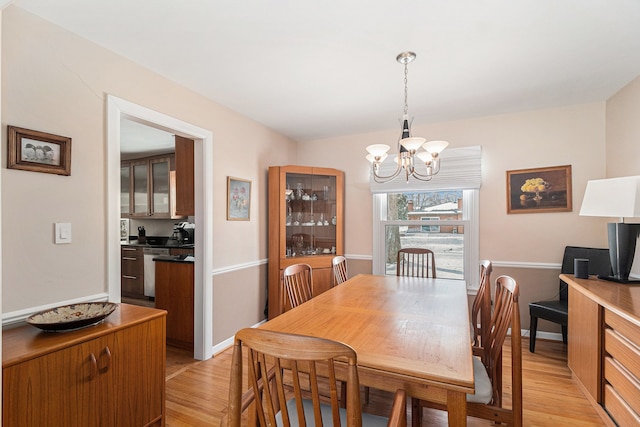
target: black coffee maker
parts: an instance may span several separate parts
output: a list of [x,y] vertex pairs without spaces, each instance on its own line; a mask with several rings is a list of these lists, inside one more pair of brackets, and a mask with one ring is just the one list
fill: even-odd
[[178,241],[180,245],[192,244],[194,243],[195,225],[192,223],[186,222],[182,222],[174,225],[173,230],[172,239]]

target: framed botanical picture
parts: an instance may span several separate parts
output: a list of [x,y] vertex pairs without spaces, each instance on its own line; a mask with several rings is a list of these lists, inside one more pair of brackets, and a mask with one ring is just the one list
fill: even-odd
[[71,154],[71,138],[28,129],[21,128],[9,125],[7,126],[8,132],[8,145],[7,168],[36,172],[56,174],[70,176]]
[[528,213],[559,212],[572,212],[572,192],[571,165],[506,171],[507,187],[507,214]]
[[227,220],[237,220],[246,221],[250,220],[251,183],[251,181],[238,178],[228,177],[228,181]]

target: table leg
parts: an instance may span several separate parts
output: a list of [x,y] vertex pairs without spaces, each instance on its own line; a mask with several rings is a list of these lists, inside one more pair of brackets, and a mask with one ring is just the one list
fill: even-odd
[[466,394],[462,392],[448,391],[447,396],[448,426],[453,427],[466,427],[467,421]]

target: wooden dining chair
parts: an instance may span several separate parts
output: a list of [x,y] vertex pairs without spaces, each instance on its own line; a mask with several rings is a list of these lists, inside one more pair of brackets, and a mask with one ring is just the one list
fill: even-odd
[[[486,360],[482,360],[474,349],[473,365],[475,389],[475,394],[467,394],[467,415],[513,426],[522,427],[522,361],[520,327],[520,317],[518,301],[519,295],[519,290],[517,282],[509,276],[500,276],[496,281],[496,291],[494,309],[490,324],[490,333],[484,349]],[[502,383],[502,351],[508,329],[511,328],[511,371],[512,387],[511,391],[512,399],[511,408],[503,408]],[[422,408],[426,407],[447,410],[446,405],[412,398],[412,425],[416,427],[421,426],[422,416]]]
[[286,267],[283,272],[283,281],[284,293],[288,299],[290,308],[294,308],[312,298],[312,268],[307,264],[302,263],[300,264],[296,264]]
[[332,267],[336,285],[340,284],[348,280],[347,267],[347,259],[343,256],[337,256],[332,259]]
[[490,278],[492,270],[492,263],[488,260],[483,260],[480,264],[480,284],[472,306],[470,327],[472,343],[474,347],[482,348],[484,344],[488,342],[488,334],[489,330],[488,326],[491,319],[491,297]]
[[[406,426],[406,395],[403,389],[397,391],[392,405],[391,416],[387,418],[361,412],[356,352],[348,345],[326,339],[251,328],[247,328],[236,332],[232,358],[228,411],[220,426],[232,427],[249,426],[345,426],[349,427],[372,426]],[[346,408],[340,407],[336,377],[338,371],[343,373],[347,384]],[[321,377],[328,378],[329,400],[322,403],[319,387]],[[247,389],[243,391],[243,349],[246,357],[246,367]],[[310,387],[310,397],[305,399],[304,394]]]
[[435,256],[432,250],[421,248],[401,248],[397,254],[397,276],[428,277],[436,278]]

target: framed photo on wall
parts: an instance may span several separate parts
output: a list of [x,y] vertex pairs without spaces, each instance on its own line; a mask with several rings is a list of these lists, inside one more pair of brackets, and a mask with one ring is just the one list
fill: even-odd
[[555,212],[572,212],[572,192],[571,165],[506,171],[507,189],[507,214]]
[[232,177],[228,177],[228,181],[227,220],[250,221],[250,216],[251,186],[251,181]]
[[71,138],[28,129],[21,128],[9,125],[7,126],[8,132],[8,138],[7,143],[8,147],[7,168],[36,172],[56,174],[70,176],[71,152]]

